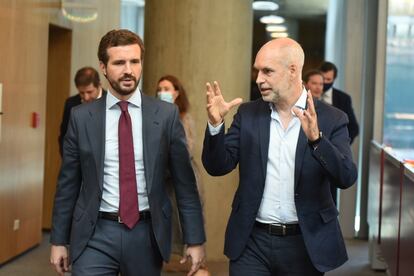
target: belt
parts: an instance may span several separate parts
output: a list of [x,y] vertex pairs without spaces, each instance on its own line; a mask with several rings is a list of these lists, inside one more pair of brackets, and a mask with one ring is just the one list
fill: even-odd
[[301,230],[299,224],[269,224],[263,223],[256,221],[255,223],[256,227],[266,230],[267,233],[271,235],[282,236],[294,235],[298,235],[301,234]]
[[[119,223],[123,223],[119,216],[118,217],[118,213],[104,212],[99,211],[99,218],[105,219],[107,220],[118,221]],[[144,211],[140,211],[139,214],[139,220],[148,220],[151,218],[151,214],[150,211],[146,210]]]

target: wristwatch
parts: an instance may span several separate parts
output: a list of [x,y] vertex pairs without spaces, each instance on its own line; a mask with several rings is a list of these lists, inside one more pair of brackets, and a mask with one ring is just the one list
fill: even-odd
[[308,144],[314,149],[312,150],[316,150],[323,136],[322,131],[319,132],[319,137],[315,140],[313,141],[309,141],[308,139]]

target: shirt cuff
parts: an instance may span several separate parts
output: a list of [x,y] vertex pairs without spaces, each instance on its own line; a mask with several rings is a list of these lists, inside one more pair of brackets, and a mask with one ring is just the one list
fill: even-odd
[[224,122],[215,127],[209,122],[208,121],[208,125],[209,131],[211,136],[214,136],[220,133],[222,127],[224,123]]

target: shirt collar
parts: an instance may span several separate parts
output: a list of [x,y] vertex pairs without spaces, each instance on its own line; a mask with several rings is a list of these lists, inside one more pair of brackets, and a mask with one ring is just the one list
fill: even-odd
[[[137,86],[137,88],[133,93],[132,95],[127,101],[131,104],[135,106],[140,108],[141,106],[142,101],[141,96],[141,92],[139,88]],[[110,109],[114,107],[120,100],[113,95],[111,90],[109,88],[108,90],[106,102],[107,104],[107,109]]]
[[[303,88],[300,97],[294,105],[294,107],[297,107],[302,110],[305,110],[307,106],[307,92],[304,86]],[[279,118],[277,110],[274,104],[270,102],[269,105],[272,112],[271,115],[271,117],[275,119]],[[292,109],[292,114],[296,117]]]

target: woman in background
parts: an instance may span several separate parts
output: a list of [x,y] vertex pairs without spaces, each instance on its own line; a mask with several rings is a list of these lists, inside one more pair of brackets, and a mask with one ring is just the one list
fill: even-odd
[[187,146],[191,156],[192,156],[194,144],[194,122],[191,116],[188,111],[190,106],[186,93],[185,89],[181,83],[175,76],[169,75],[165,75],[158,80],[157,91],[157,95],[161,100],[176,104],[178,107],[180,114],[180,118],[184,128],[187,141]]
[[[193,168],[196,179],[198,191],[199,191],[201,202],[203,202],[203,197],[202,188],[200,184],[200,180],[198,167],[193,158],[194,140],[194,122],[189,112],[188,113],[190,105],[185,89],[179,80],[175,76],[169,75],[165,75],[159,79],[157,87],[157,97],[164,101],[176,104],[179,110],[181,120],[185,133],[187,143],[187,147],[190,155]],[[184,248],[177,206],[174,206],[175,211],[173,211],[172,224],[172,253],[182,256],[184,252]],[[172,271],[180,270],[180,266],[177,268],[173,263],[165,266],[165,270]],[[171,178],[167,175],[167,182],[169,185],[170,196],[175,197],[175,195],[171,183],[170,184]],[[206,271],[199,271],[200,274],[195,275],[208,275]],[[172,200],[173,205],[176,200]]]

